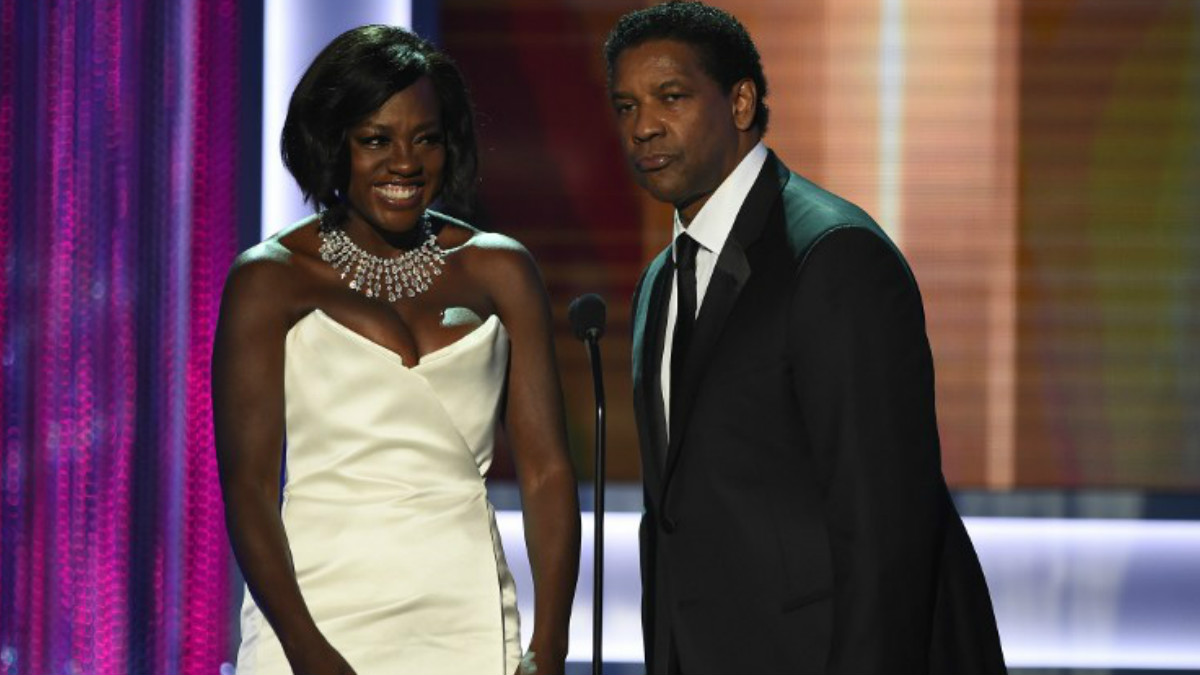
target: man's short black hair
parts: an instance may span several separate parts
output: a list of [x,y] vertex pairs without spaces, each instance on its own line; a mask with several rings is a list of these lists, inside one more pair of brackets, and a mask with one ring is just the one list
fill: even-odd
[[292,95],[281,139],[283,161],[296,180],[306,199],[319,209],[328,209],[335,222],[345,215],[341,196],[348,190],[349,172],[348,130],[375,112],[393,95],[424,77],[429,77],[438,98],[446,150],[445,174],[440,200],[446,210],[461,214],[469,210],[474,192],[478,160],[472,104],[463,79],[455,64],[426,40],[403,28],[384,25],[366,25],[344,32],[323,49],[304,74]]
[[608,81],[611,88],[617,59],[626,50],[654,40],[669,39],[687,44],[697,51],[703,70],[728,93],[737,82],[749,78],[757,87],[756,113],[752,124],[762,133],[766,132],[769,114],[765,99],[768,91],[759,53],[745,28],[734,16],[723,10],[694,1],[672,0],[665,3],[632,12],[621,17],[610,33],[604,46]]

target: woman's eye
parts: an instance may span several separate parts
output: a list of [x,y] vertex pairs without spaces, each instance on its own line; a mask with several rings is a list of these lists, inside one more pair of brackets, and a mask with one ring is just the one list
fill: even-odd
[[383,136],[378,135],[374,136],[361,137],[358,142],[365,147],[372,148],[380,147],[386,144],[388,139]]

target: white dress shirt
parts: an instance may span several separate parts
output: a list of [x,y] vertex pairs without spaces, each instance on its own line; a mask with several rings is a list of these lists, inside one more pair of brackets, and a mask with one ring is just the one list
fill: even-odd
[[[674,239],[684,231],[699,244],[696,259],[697,318],[702,312],[704,298],[718,258],[732,229],[735,219],[767,158],[768,152],[761,140],[740,162],[708,199],[689,225],[683,225],[677,210],[674,216],[672,259],[676,259]],[[670,426],[671,364],[672,345],[677,315],[677,283],[672,280],[660,374],[664,408],[668,430]]]

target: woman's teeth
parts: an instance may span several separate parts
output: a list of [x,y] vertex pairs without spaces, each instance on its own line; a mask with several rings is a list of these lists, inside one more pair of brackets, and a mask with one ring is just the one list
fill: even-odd
[[374,186],[374,189],[382,195],[386,199],[393,201],[401,201],[410,199],[416,195],[420,186],[412,185],[407,186],[393,185]]

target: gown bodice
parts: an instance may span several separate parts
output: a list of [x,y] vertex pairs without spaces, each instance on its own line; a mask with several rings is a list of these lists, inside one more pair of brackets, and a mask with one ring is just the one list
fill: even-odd
[[491,463],[497,410],[507,370],[508,340],[502,322],[494,315],[461,339],[425,356],[410,368],[398,354],[345,327],[318,309],[301,319],[288,334],[285,367],[287,442],[287,498],[313,495],[361,500],[418,499],[424,492],[477,491]]

